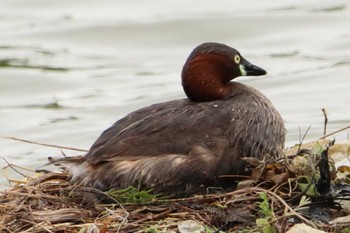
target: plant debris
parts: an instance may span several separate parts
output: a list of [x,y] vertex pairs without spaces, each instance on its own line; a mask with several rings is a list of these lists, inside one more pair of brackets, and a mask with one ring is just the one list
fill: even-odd
[[[350,161],[347,165],[343,160],[349,156],[350,144],[333,144],[327,140],[322,140],[315,142],[296,146],[285,151],[285,156],[274,161],[247,161],[252,167],[251,177],[241,177],[238,184],[239,189],[231,192],[195,196],[175,199],[153,194],[151,190],[138,190],[132,187],[122,190],[112,190],[104,192],[91,188],[77,186],[70,183],[68,174],[63,172],[41,171],[28,175],[26,170],[10,164],[3,169],[4,174],[11,169],[22,175],[24,179],[16,180],[7,179],[14,185],[6,191],[0,191],[0,232],[7,232],[102,232],[199,232],[262,232],[266,233],[283,232],[303,226],[314,230],[332,232],[350,232],[349,204],[350,190]],[[96,194],[109,202],[105,203],[82,199],[87,193]],[[341,158],[341,165],[337,165],[337,158]]]

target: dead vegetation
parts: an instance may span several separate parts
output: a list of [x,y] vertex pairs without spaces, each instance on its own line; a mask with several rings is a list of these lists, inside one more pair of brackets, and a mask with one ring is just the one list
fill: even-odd
[[[178,199],[171,199],[155,195],[148,191],[137,190],[131,187],[124,190],[113,190],[105,193],[94,189],[75,186],[69,183],[68,175],[64,173],[42,172],[29,175],[27,171],[10,164],[4,170],[13,169],[25,176],[23,180],[11,181],[15,184],[7,191],[0,191],[0,232],[160,232],[284,232],[297,223],[304,223],[314,228],[337,232],[349,232],[350,220],[343,216],[348,216],[348,210],[344,205],[349,195],[348,180],[349,170],[345,164],[336,170],[333,159],[328,160],[328,153],[348,155],[347,147],[338,145],[328,148],[329,141],[324,140],[299,147],[292,148],[285,152],[285,157],[275,161],[259,161],[247,159],[253,168],[251,176],[242,179],[239,183],[239,189],[231,192],[210,194]],[[82,192],[96,194],[109,199],[110,205],[94,201],[82,200]],[[342,152],[331,150],[336,146],[340,147]]]

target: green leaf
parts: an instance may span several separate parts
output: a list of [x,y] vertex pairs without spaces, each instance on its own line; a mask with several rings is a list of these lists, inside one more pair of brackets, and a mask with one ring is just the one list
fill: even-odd
[[273,212],[271,208],[270,207],[268,200],[268,198],[265,192],[262,192],[259,194],[263,201],[259,203],[259,208],[260,208],[259,212],[265,217],[273,217]]
[[116,190],[112,189],[106,192],[106,194],[123,203],[136,204],[147,204],[153,202],[159,198],[161,194],[152,194],[152,190],[139,190],[136,188],[132,187],[128,187],[128,188],[120,190]]
[[319,193],[317,191],[314,183],[310,184],[311,181],[309,177],[305,176],[299,176],[297,182],[298,186],[301,190],[303,193],[308,187],[308,189],[305,194],[308,196],[319,196]]
[[350,227],[348,227],[343,229],[339,232],[342,233],[350,233]]
[[320,143],[318,141],[311,150],[311,154],[314,154],[320,156],[321,154],[324,150],[324,149]]
[[298,207],[301,207],[310,203],[311,203],[310,198],[309,198],[304,195],[303,195],[301,199],[300,200]]
[[271,225],[268,220],[267,218],[260,218],[256,219],[256,221],[257,226],[258,226],[262,228],[262,232],[265,233],[277,233],[276,229],[272,226]]
[[267,219],[265,218],[259,218],[255,220],[257,221],[256,222],[257,226],[261,227],[267,224],[269,224]]

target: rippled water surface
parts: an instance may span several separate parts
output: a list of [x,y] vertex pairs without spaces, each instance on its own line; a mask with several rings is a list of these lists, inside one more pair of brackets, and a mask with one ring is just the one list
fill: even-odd
[[[242,78],[237,79],[258,89],[270,98],[283,117],[288,131],[287,146],[299,142],[299,138],[311,124],[306,140],[312,140],[322,136],[324,119],[321,108],[327,108],[329,122],[327,131],[330,132],[350,124],[350,93],[350,1],[321,0],[317,1],[252,1],[198,1],[187,1],[183,0],[165,1],[156,0],[142,1],[129,0],[119,1],[78,0],[74,1],[52,0],[0,0],[0,135],[12,136],[45,143],[88,149],[102,131],[130,111],[158,102],[185,97],[180,84],[180,71],[187,56],[196,45],[206,41],[222,42],[236,48],[251,62],[268,70],[269,74],[264,77]],[[59,149],[38,146],[0,138],[1,157],[14,164],[34,168],[44,164],[48,156],[61,154]],[[335,135],[337,140],[346,140],[349,130]],[[0,176],[1,188],[7,185],[5,178]],[[64,150],[67,155],[74,155],[80,152]],[[0,165],[5,166],[5,161],[1,161]]]

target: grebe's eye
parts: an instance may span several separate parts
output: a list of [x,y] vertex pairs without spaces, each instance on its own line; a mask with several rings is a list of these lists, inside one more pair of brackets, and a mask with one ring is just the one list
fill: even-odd
[[234,58],[234,62],[237,64],[241,63],[240,62],[240,56],[239,55],[235,55]]

